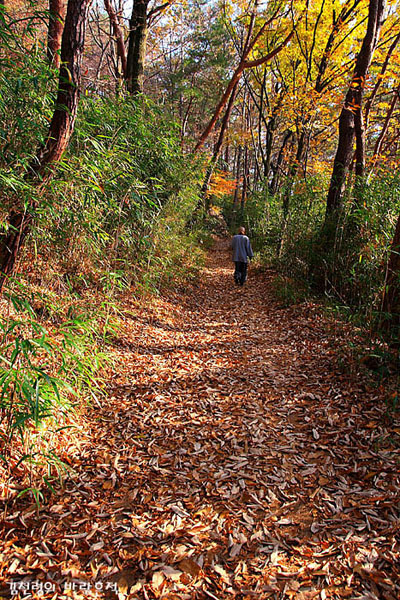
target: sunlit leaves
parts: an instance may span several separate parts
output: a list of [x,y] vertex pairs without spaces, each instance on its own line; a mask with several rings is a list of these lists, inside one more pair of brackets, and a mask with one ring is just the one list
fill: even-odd
[[226,177],[226,173],[217,170],[213,173],[208,192],[210,196],[222,197],[227,195],[231,195],[236,188],[237,182]]

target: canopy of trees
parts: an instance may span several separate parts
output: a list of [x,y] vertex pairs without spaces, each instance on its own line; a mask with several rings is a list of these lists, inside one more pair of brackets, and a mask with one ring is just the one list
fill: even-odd
[[[11,0],[2,7],[2,103],[9,108],[2,118],[3,234],[0,243],[0,287],[13,273],[27,239],[37,234],[40,220],[65,208],[65,203],[46,198],[62,191],[59,182],[66,165],[76,162],[95,170],[91,178],[100,208],[111,200],[106,188],[112,184],[105,171],[78,153],[88,147],[81,131],[91,127],[92,144],[103,160],[106,153],[99,146],[119,144],[126,124],[120,117],[130,111],[133,119],[144,118],[138,141],[125,147],[134,160],[138,147],[147,137],[146,111],[157,112],[159,121],[166,123],[177,147],[168,158],[172,178],[180,179],[178,157],[196,174],[192,184],[200,190],[194,210],[197,215],[217,202],[230,222],[246,219],[265,251],[320,290],[324,289],[351,305],[366,305],[374,296],[390,320],[399,307],[395,225],[398,217],[397,180],[399,134],[398,113],[399,84],[396,67],[399,57],[400,24],[395,0],[317,0],[298,2],[280,0],[239,2],[208,0],[158,3],[153,0],[118,1],[50,0],[49,5],[32,1],[28,8],[17,0]],[[135,210],[149,209],[147,201],[141,200],[140,186],[168,194],[162,174],[167,156],[156,168],[149,167],[137,190],[114,179],[116,196],[127,194],[128,205],[136,193]],[[90,114],[103,112],[108,106],[109,112],[100,124],[87,120]],[[80,213],[83,228],[92,232],[93,224],[84,209]],[[369,271],[374,272],[372,286],[366,284]],[[151,163],[159,149],[153,148],[148,156]],[[109,134],[99,133],[108,121]]]

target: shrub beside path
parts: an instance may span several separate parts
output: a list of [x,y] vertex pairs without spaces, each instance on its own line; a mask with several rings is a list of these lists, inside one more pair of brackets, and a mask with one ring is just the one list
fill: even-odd
[[10,582],[54,581],[54,590],[43,595],[47,598],[92,598],[110,598],[223,599],[227,598],[320,599],[336,598],[396,600],[400,596],[399,525],[399,421],[387,409],[384,390],[341,368],[344,340],[311,303],[283,309],[272,296],[269,275],[251,272],[245,288],[235,288],[226,246],[220,241],[213,249],[197,287],[143,304],[131,302],[125,322],[114,344],[116,369],[110,380],[108,397],[90,409],[81,445],[67,450],[75,475],[37,511],[21,501],[9,506],[2,526],[2,597],[10,597]]

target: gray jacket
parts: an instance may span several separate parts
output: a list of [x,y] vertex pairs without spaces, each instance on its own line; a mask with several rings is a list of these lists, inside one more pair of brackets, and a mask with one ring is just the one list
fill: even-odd
[[253,253],[249,239],[246,235],[238,234],[232,238],[231,245],[233,252],[232,260],[235,262],[243,262],[247,263],[249,258],[253,258]]

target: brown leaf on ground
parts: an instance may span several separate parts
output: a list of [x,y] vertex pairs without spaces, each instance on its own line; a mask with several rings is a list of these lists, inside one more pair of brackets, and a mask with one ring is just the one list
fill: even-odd
[[358,373],[349,375],[340,368],[338,356],[346,342],[312,303],[282,309],[273,298],[268,274],[250,273],[246,288],[236,288],[224,243],[216,244],[198,286],[144,303],[126,299],[120,331],[112,346],[116,368],[109,376],[108,398],[90,408],[82,425],[82,440],[69,459],[76,473],[55,495],[49,495],[39,512],[15,491],[4,512],[1,549],[0,584],[5,596],[14,590],[20,598],[33,583],[54,585],[54,590],[43,591],[42,598],[106,598],[191,600],[243,598],[393,599],[400,597],[399,524],[399,423],[395,415],[389,419],[381,390],[367,384]]

